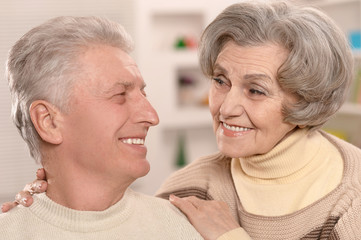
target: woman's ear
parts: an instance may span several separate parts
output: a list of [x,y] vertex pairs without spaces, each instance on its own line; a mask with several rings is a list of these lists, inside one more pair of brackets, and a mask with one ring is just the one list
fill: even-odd
[[61,122],[61,114],[58,108],[46,101],[42,100],[35,100],[31,105],[29,110],[31,119],[35,128],[42,140],[51,144],[58,144],[62,143],[63,137],[62,139],[62,134],[60,126]]

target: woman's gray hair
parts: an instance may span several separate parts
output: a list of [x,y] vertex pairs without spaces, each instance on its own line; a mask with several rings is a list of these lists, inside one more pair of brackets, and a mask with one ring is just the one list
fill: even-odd
[[37,27],[33,28],[17,41],[10,51],[8,56],[6,73],[9,84],[12,100],[12,114],[13,120],[21,135],[29,147],[31,156],[37,161],[40,161],[40,153],[39,146],[40,138],[30,118],[29,109],[30,105],[36,100],[45,100],[56,106],[63,111],[68,110],[68,102],[71,95],[71,89],[76,78],[77,78],[80,66],[75,59],[89,47],[95,44],[100,44],[107,45],[119,48],[128,53],[132,50],[133,46],[132,40],[121,25],[103,18],[95,17],[75,17],[65,16],[51,19]]
[[278,71],[277,79],[282,89],[293,94],[300,100],[294,105],[283,104],[284,121],[298,125],[306,126],[312,129],[318,129],[332,116],[337,112],[347,98],[348,89],[353,76],[353,57],[347,40],[344,34],[328,16],[315,8],[296,6],[284,1],[275,1],[271,2],[259,1],[250,1],[232,5],[225,9],[205,30],[201,38],[199,53],[200,64],[204,74],[209,77],[213,76],[214,65],[218,55],[227,42],[231,41],[240,46],[260,46],[267,43],[273,43],[281,46],[289,51],[288,57]]

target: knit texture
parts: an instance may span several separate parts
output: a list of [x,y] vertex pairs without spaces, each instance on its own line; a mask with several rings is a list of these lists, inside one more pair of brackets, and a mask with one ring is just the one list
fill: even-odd
[[186,167],[173,174],[162,186],[157,192],[157,196],[166,198],[172,193],[181,197],[194,195],[203,199],[212,199],[224,201],[228,204],[231,209],[233,215],[239,222],[242,228],[249,234],[252,239],[259,240],[328,239],[333,239],[352,240],[361,239],[361,150],[358,148],[344,141],[322,131],[318,131],[338,149],[344,162],[344,169],[341,183],[333,190],[325,196],[309,205],[293,213],[280,216],[265,216],[248,213],[242,206],[242,198],[237,195],[231,173],[231,159],[226,157],[219,153],[198,159]]
[[117,203],[104,211],[79,211],[67,208],[56,203],[51,200],[44,194],[34,195],[34,202],[31,207],[27,208],[19,206],[9,212],[0,215],[0,239],[9,240],[40,240],[44,239],[58,240],[62,239],[73,240],[91,240],[138,239],[181,239],[185,240],[194,239],[203,239],[188,221],[185,216],[167,201],[157,198],[141,194],[128,189],[121,200]]
[[236,190],[242,201],[242,205],[245,210],[250,213],[266,216],[278,216],[292,213],[309,205],[325,196],[333,190],[340,184],[343,173],[343,162],[342,157],[337,148],[318,132],[313,132],[309,133],[306,129],[299,129],[266,154],[237,159],[232,159],[231,170]]

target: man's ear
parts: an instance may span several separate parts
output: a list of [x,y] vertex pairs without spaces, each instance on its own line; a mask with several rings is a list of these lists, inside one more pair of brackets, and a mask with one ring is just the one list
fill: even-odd
[[63,141],[61,129],[60,127],[62,115],[58,108],[48,102],[44,100],[35,100],[31,105],[29,110],[31,119],[35,128],[42,140],[51,144],[59,144]]

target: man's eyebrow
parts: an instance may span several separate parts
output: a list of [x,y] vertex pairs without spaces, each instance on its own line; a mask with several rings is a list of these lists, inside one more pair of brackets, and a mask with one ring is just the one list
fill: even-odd
[[125,90],[132,88],[135,85],[134,82],[122,81],[118,81],[120,82],[117,82],[112,85],[104,91],[105,94],[109,94],[113,92],[114,90],[115,89],[120,86],[120,87],[125,88]]

